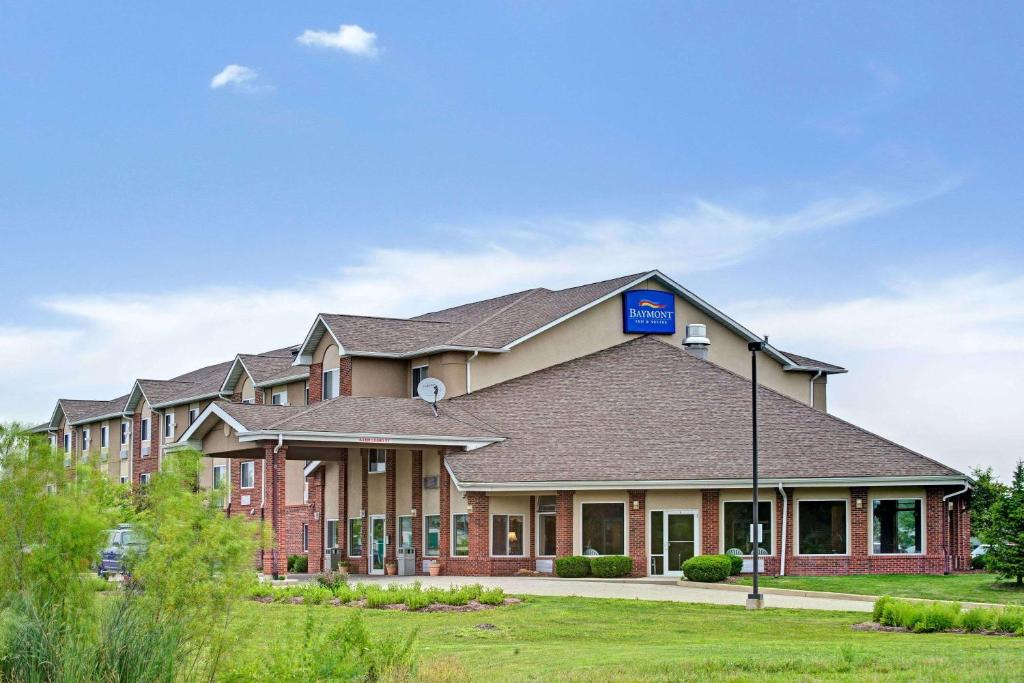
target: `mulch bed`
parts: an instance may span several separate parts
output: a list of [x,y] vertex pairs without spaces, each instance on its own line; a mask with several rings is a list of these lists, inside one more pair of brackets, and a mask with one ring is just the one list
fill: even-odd
[[[493,609],[497,607],[521,603],[521,599],[513,597],[506,597],[501,605],[495,605],[483,604],[475,600],[470,601],[464,605],[450,605],[435,603],[414,611],[421,612],[473,612]],[[337,607],[344,607],[367,608],[367,601],[363,599],[343,603],[339,598],[332,598],[327,604]],[[379,609],[398,611],[410,611],[407,605],[403,603],[383,605]],[[294,596],[282,603],[295,605],[304,604],[305,600],[300,596]],[[275,602],[273,598],[268,596],[252,598],[256,602],[264,604],[270,604]]]
[[[865,622],[852,625],[853,629],[858,631],[871,632],[912,633],[924,634],[926,632],[916,632],[910,629],[903,627],[885,625],[875,622]],[[1000,631],[983,630],[970,632],[963,629],[948,629],[950,630],[927,632],[928,633],[936,633],[978,635],[1010,637],[1016,637],[1015,633]]]

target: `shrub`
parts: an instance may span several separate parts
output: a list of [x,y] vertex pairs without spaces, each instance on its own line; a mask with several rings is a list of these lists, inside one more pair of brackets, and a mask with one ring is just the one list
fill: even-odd
[[430,597],[428,593],[419,590],[415,591],[409,590],[405,596],[404,603],[410,610],[418,610],[426,607],[431,604]]
[[631,557],[627,556],[609,555],[611,556],[604,556],[594,557],[590,559],[590,569],[592,574],[597,577],[608,578],[626,576],[632,571],[633,561]]
[[886,606],[892,603],[894,599],[891,596],[885,595],[876,600],[873,607],[872,616],[872,620],[881,624],[881,617]]
[[300,573],[306,573],[308,570],[308,557],[305,555],[290,555],[287,559],[287,569],[289,572]]
[[742,572],[743,564],[743,559],[741,555],[727,554],[724,556],[730,559],[731,565],[730,575],[738,575]]
[[304,602],[307,604],[319,605],[327,602],[333,598],[333,593],[330,589],[315,585],[304,589]]
[[986,567],[986,559],[984,554],[971,557],[971,568],[975,570],[984,570]]
[[731,560],[722,555],[705,555],[691,558],[684,562],[682,567],[685,577],[689,580],[703,582],[719,582],[725,580],[730,574],[732,566]]
[[276,589],[273,586],[266,582],[256,582],[251,588],[249,594],[250,598],[255,598],[274,597]]
[[565,578],[577,578],[587,576],[590,572],[591,566],[591,562],[589,558],[584,556],[569,556],[555,559],[555,572],[557,576]]
[[963,629],[970,632],[976,632],[984,630],[988,630],[992,628],[995,616],[994,610],[986,608],[975,608],[963,613],[960,617],[960,624]]
[[339,586],[347,583],[347,576],[341,572],[336,570],[328,570],[316,576],[317,583],[333,591]]
[[500,605],[504,603],[505,596],[503,589],[497,587],[483,590],[477,599],[481,604],[492,605]]
[[1011,607],[1008,607],[998,611],[995,620],[995,630],[1008,633],[1016,633],[1024,629],[1024,609]]
[[938,632],[953,629],[958,625],[961,608],[958,603],[942,603],[936,602],[924,605],[920,613],[920,619],[912,628],[917,632]]

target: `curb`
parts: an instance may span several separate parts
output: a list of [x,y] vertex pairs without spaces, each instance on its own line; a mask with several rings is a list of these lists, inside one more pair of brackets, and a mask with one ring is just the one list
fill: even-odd
[[[765,587],[760,587],[761,593],[813,598],[819,598],[854,601],[859,602],[874,602],[882,596],[858,594]],[[973,608],[977,607],[990,608],[1002,608],[1008,605],[996,603],[917,598],[898,596],[890,596],[894,598],[913,602],[930,603],[958,603],[964,608]],[[677,585],[684,587],[742,592],[748,592],[751,587],[747,585],[726,583],[727,584],[697,582],[680,580]]]

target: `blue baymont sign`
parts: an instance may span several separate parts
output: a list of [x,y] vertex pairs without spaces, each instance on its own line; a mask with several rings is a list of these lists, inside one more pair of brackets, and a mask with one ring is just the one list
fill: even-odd
[[631,290],[623,293],[623,329],[625,333],[652,334],[675,334],[675,298],[673,293],[654,290]]

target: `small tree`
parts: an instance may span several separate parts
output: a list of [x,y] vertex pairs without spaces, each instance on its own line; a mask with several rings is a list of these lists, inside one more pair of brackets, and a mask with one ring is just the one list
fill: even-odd
[[975,481],[975,486],[971,493],[970,508],[971,528],[975,536],[982,537],[989,526],[991,508],[994,503],[1002,498],[1007,494],[1009,487],[997,479],[991,467],[983,468],[977,466],[971,469],[971,474]]
[[1018,585],[1024,585],[1024,461],[1018,461],[1008,493],[992,503],[988,517],[988,525],[983,538],[990,546],[987,556],[986,567],[1006,578],[1015,578]]

